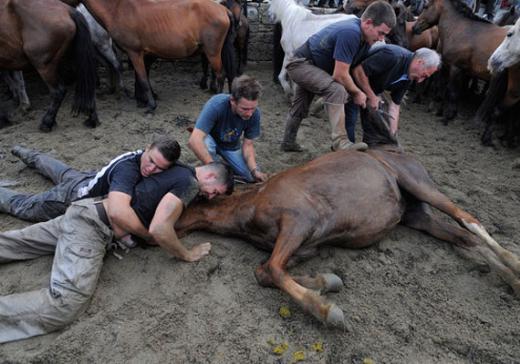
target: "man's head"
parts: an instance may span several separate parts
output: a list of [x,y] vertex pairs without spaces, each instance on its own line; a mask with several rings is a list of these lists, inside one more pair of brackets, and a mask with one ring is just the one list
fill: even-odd
[[378,41],[383,41],[385,36],[390,33],[391,29],[396,26],[396,18],[395,13],[391,5],[384,1],[376,1],[367,7],[361,17],[361,29],[364,40],[370,45],[371,45]]
[[251,118],[257,107],[259,98],[261,93],[261,86],[256,79],[247,75],[242,75],[233,80],[231,88],[231,105],[233,113],[239,115],[242,119],[247,120]]
[[140,171],[142,176],[145,177],[161,172],[169,168],[172,164],[176,162],[180,156],[181,151],[180,146],[176,140],[167,136],[160,136],[155,138],[150,145],[146,148],[141,157],[140,166]]
[[218,162],[213,162],[206,165],[196,167],[196,174],[200,190],[200,194],[209,199],[221,194],[232,194],[234,187],[233,173],[231,169],[222,163]]
[[414,56],[411,62],[409,67],[408,74],[410,80],[415,81],[419,83],[423,81],[434,73],[439,69],[441,64],[441,60],[440,56],[436,51],[426,48],[421,48],[415,51]]

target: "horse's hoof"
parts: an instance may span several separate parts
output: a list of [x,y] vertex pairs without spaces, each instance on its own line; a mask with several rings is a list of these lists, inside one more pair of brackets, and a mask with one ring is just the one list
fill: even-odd
[[332,304],[329,309],[326,320],[327,325],[340,328],[346,328],[347,325],[346,325],[343,312],[342,311],[337,305],[333,304]]
[[47,124],[41,123],[39,126],[39,130],[45,133],[47,133],[51,132],[53,128],[56,124]]
[[340,277],[335,274],[331,273],[324,273],[326,274],[321,274],[325,284],[323,288],[321,293],[332,292],[339,292],[342,288],[344,286],[343,282]]
[[83,122],[84,126],[88,127],[89,128],[95,128],[101,124],[97,118],[97,120],[93,120],[89,118]]

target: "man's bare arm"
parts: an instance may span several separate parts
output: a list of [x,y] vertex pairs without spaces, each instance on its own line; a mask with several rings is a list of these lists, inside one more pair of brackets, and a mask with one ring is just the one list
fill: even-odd
[[368,105],[373,108],[377,109],[379,105],[380,99],[373,91],[370,85],[369,79],[366,75],[362,66],[363,65],[357,65],[352,71],[352,75],[356,83],[363,91],[367,96]]
[[156,210],[149,229],[150,233],[158,244],[169,253],[178,258],[185,261],[192,262],[197,261],[209,253],[211,246],[210,242],[197,245],[191,249],[187,249],[178,238],[174,229],[174,225],[180,216],[183,210],[183,204],[181,200],[172,193],[167,193],[161,200]]
[[263,181],[267,180],[267,175],[259,170],[257,166],[255,153],[253,140],[245,138],[242,145],[242,153],[247,165],[253,176],[257,181]]
[[107,214],[111,222],[114,227],[114,231],[117,237],[122,234],[121,230],[140,237],[148,241],[152,239],[152,237],[142,223],[131,206],[131,196],[125,193],[116,191],[113,191],[109,193],[107,201]]
[[392,135],[395,135],[398,129],[399,120],[400,112],[400,106],[399,104],[395,104],[392,100],[389,100],[389,113],[391,117],[390,122],[390,131]]
[[188,142],[188,146],[202,163],[205,164],[212,163],[213,159],[208,151],[206,146],[204,142],[204,138],[206,137],[206,133],[204,133],[201,129],[195,128],[194,129],[190,137]]
[[339,61],[336,60],[332,77],[335,81],[343,85],[347,91],[352,97],[355,104],[360,106],[364,108],[366,105],[366,100],[367,96],[363,91],[359,89],[352,78],[350,74],[350,64]]

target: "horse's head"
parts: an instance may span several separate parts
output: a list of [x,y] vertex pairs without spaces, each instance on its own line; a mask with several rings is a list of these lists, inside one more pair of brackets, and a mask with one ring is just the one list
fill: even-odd
[[394,146],[398,147],[399,145],[396,135],[392,135],[390,129],[390,116],[385,107],[375,109],[369,107],[361,110],[361,121],[363,132],[363,141],[370,147],[386,145]]
[[359,17],[360,17],[363,12],[366,8],[371,3],[376,0],[348,0],[343,3],[343,8],[346,14],[353,14]]
[[413,34],[420,34],[425,30],[439,23],[439,19],[443,8],[443,0],[427,0],[424,6],[424,10],[423,11],[418,18],[417,21],[413,27]]
[[493,53],[489,59],[488,64],[488,68],[491,73],[497,73],[502,71],[507,68],[520,62],[520,19],[518,19],[513,27],[509,29],[503,41]]
[[396,16],[396,23],[395,27],[391,30],[390,34],[386,37],[389,42],[400,46],[408,49],[408,39],[406,35],[406,22],[408,18],[409,13],[404,4],[399,2],[392,5]]

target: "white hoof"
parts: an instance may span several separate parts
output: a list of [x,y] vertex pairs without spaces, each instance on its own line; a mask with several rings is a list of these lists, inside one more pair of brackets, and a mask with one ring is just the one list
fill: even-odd
[[345,322],[344,315],[342,311],[337,305],[333,304],[332,304],[330,308],[326,319],[326,323],[331,326],[335,327],[344,328],[346,327]]
[[339,292],[342,288],[344,284],[340,277],[335,274],[331,273],[322,274],[325,283],[325,287],[323,288],[322,293],[329,292]]

